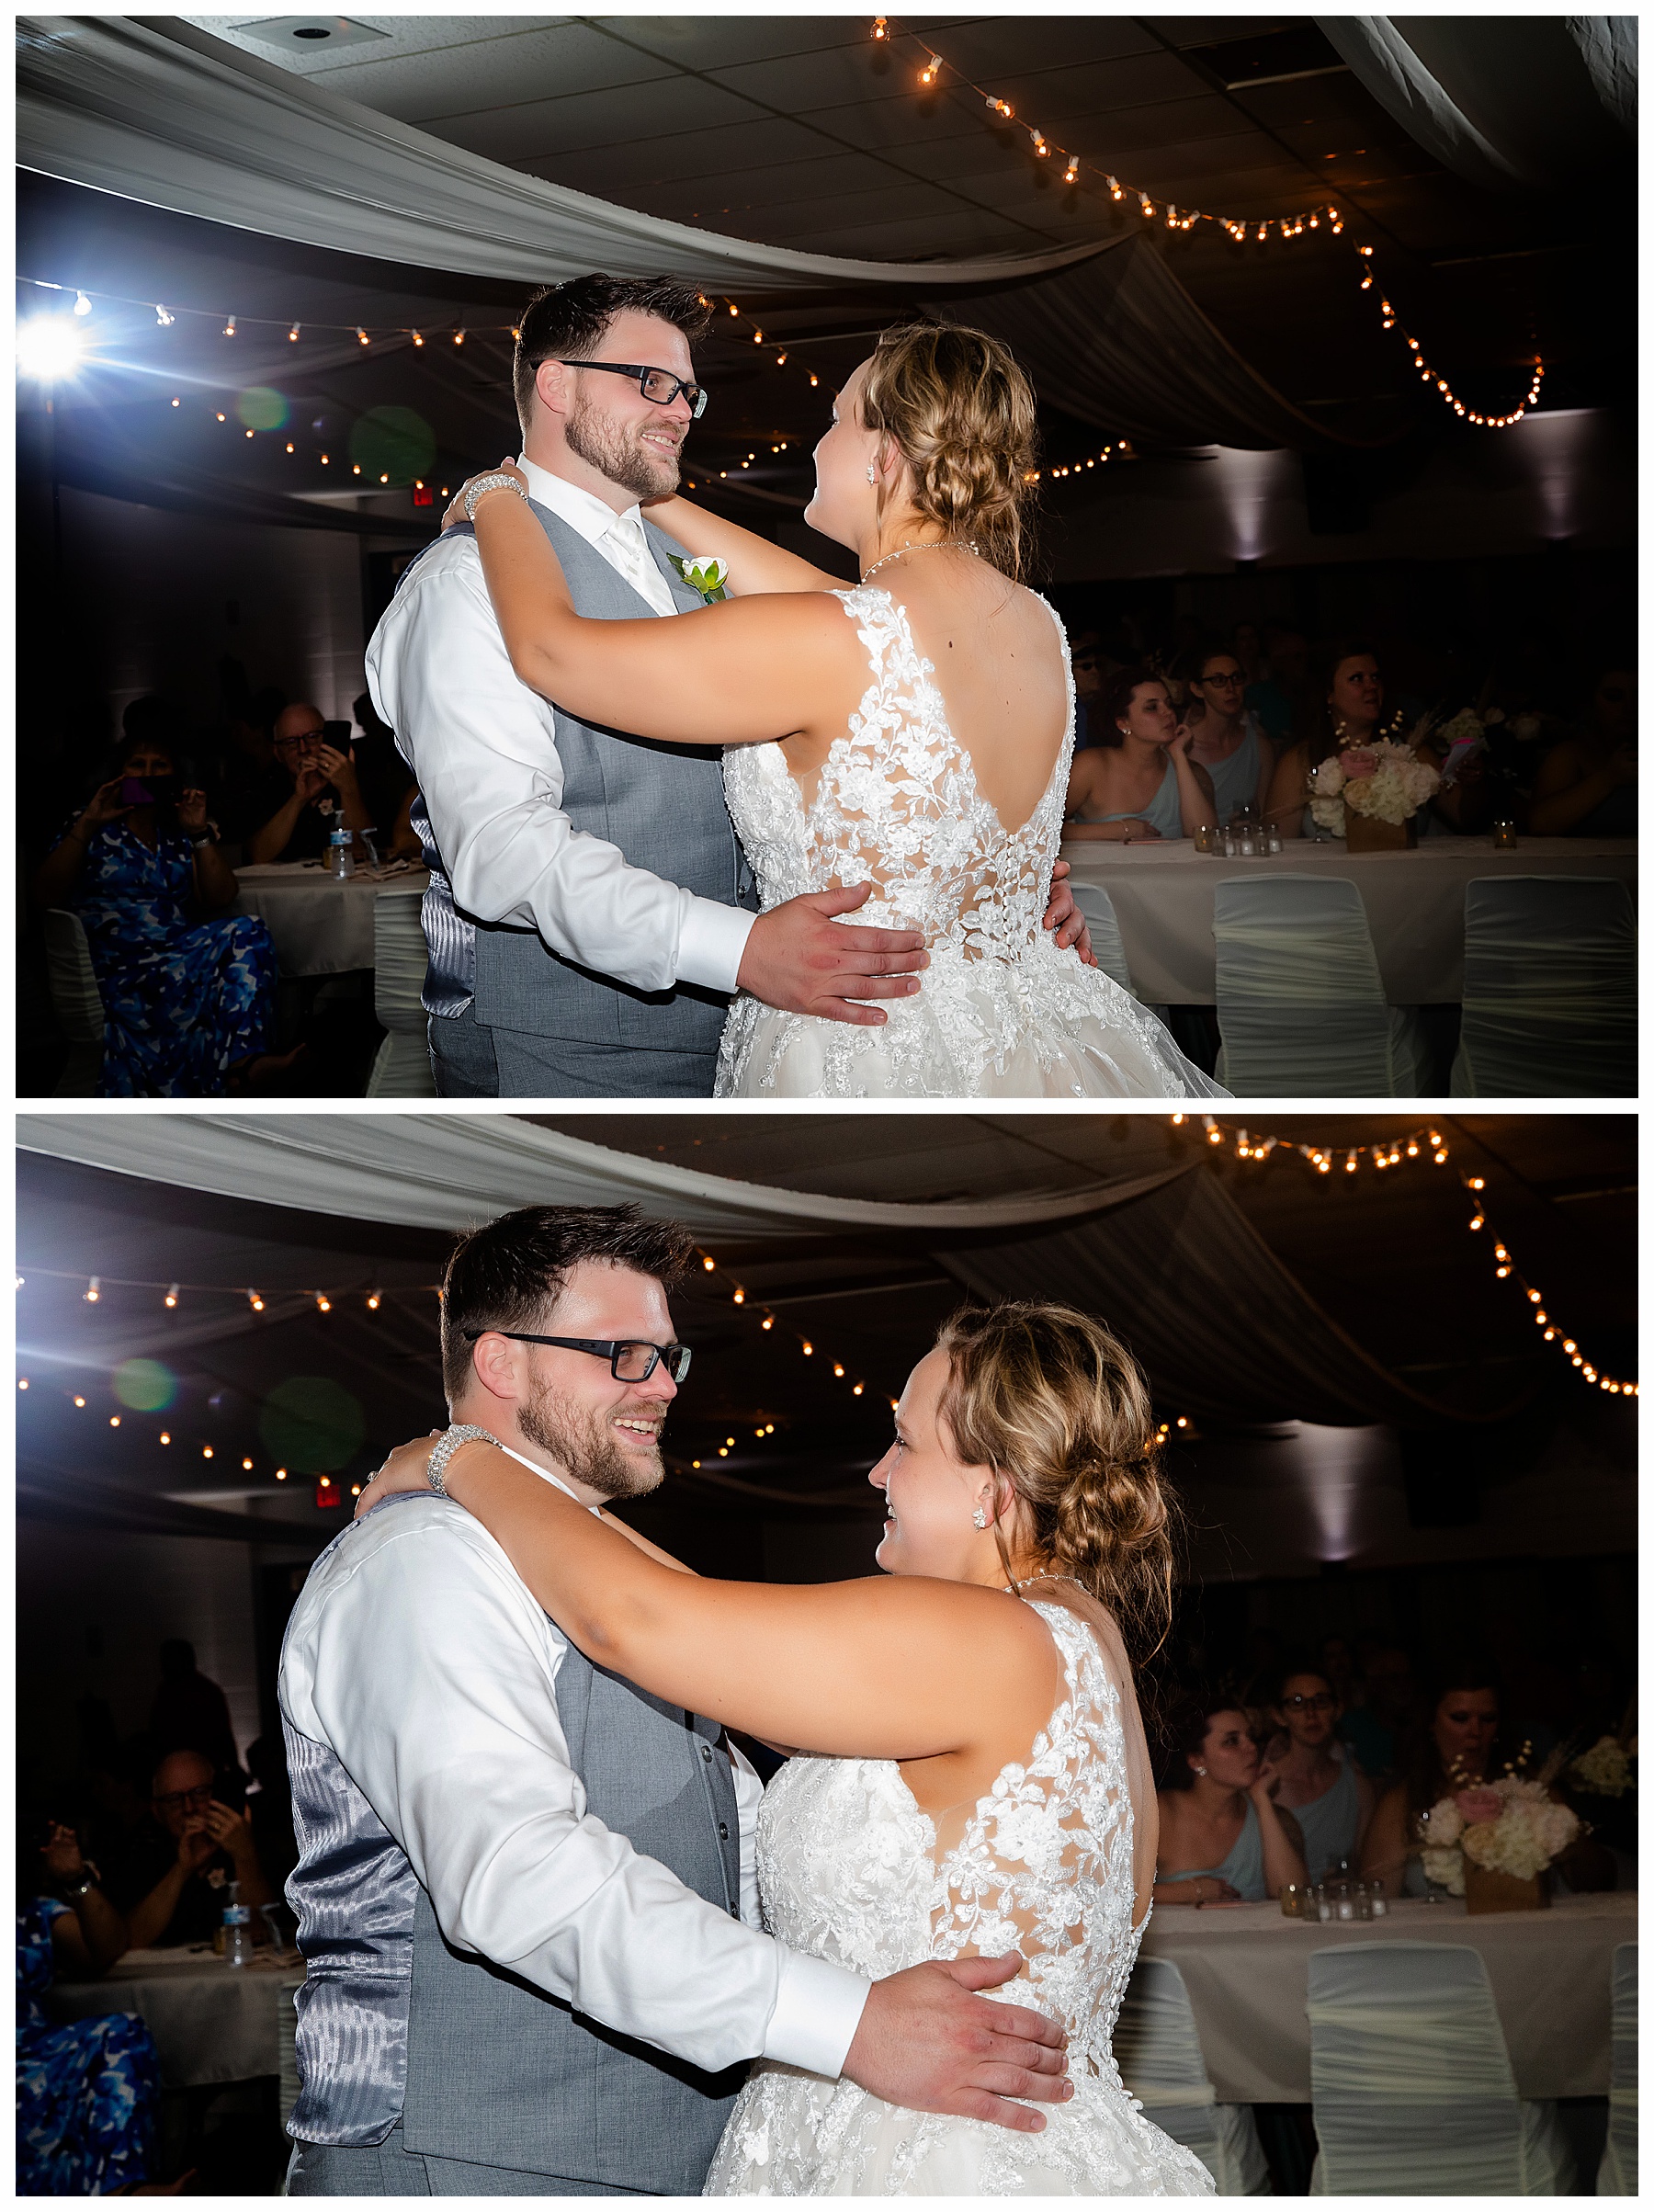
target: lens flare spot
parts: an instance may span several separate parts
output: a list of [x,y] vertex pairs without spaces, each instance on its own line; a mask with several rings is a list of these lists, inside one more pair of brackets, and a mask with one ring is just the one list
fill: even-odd
[[134,1411],[154,1412],[169,1409],[177,1399],[178,1379],[164,1363],[145,1358],[130,1358],[116,1368],[112,1380],[116,1396],[124,1406]]

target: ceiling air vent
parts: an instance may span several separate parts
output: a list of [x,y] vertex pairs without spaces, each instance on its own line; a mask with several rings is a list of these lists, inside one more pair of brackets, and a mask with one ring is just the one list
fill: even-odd
[[370,26],[341,17],[280,17],[235,25],[239,35],[282,49],[314,53],[328,49],[368,42],[390,37],[391,33]]

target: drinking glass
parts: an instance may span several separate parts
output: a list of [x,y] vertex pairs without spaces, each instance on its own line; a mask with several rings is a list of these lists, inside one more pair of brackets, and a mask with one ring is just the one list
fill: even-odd
[[1302,1886],[1288,1881],[1282,1889],[1280,1900],[1283,1916],[1295,1919],[1304,1919],[1306,1893]]
[[1194,841],[1196,850],[1203,855],[1212,855],[1220,849],[1220,839],[1218,831],[1209,824],[1200,824],[1194,834]]

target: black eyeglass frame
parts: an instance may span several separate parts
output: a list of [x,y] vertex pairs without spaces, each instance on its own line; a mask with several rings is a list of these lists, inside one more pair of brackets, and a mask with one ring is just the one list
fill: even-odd
[[1339,1703],[1336,1695],[1331,1693],[1320,1693],[1307,1698],[1301,1694],[1281,1700],[1282,1710],[1297,1713],[1332,1711]]
[[[687,1374],[692,1358],[692,1348],[676,1343],[663,1347],[644,1340],[588,1340],[493,1329],[464,1331],[466,1341],[474,1342],[485,1333],[497,1333],[515,1341],[559,1348],[574,1349],[608,1359],[613,1378],[627,1382],[642,1382],[651,1377],[657,1366],[663,1363],[674,1384],[682,1384]],[[620,1376],[619,1359],[629,1349],[644,1350],[651,1356],[641,1375]]]
[[[594,369],[637,379],[640,395],[650,403],[669,406],[682,394],[689,403],[694,419],[700,419],[707,406],[708,394],[706,387],[674,377],[671,371],[647,365],[619,364],[593,360],[562,359],[559,357],[559,365],[581,369]],[[674,388],[664,399],[656,399],[643,390],[644,380],[651,376],[667,377]]]

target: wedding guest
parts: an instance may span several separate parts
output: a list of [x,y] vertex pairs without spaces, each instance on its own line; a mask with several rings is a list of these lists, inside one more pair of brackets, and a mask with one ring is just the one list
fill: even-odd
[[1602,669],[1592,685],[1589,706],[1573,736],[1556,745],[1539,765],[1528,824],[1533,834],[1630,838],[1637,834],[1637,702],[1635,671],[1624,664]]
[[36,871],[30,888],[38,905],[75,908],[83,921],[106,1018],[101,1095],[201,1097],[248,1085],[282,1064],[266,1055],[277,980],[276,950],[262,920],[226,913],[237,896],[237,879],[219,850],[204,792],[180,775],[176,754],[158,745],[122,748],[93,796]]
[[1199,827],[1217,827],[1216,801],[1209,772],[1191,758],[1192,735],[1173,713],[1166,681],[1141,666],[1119,671],[1105,691],[1098,718],[1096,744],[1072,763],[1069,787],[1064,837],[1132,842],[1192,836]]
[[1371,743],[1379,733],[1384,713],[1384,687],[1376,653],[1360,641],[1346,641],[1333,647],[1326,658],[1323,692],[1317,701],[1314,722],[1277,760],[1267,796],[1267,814],[1284,838],[1330,839],[1330,834],[1319,828],[1311,817],[1309,780],[1315,769],[1333,753]]
[[[1450,1659],[1436,1673],[1428,1700],[1429,1719],[1404,1775],[1380,1797],[1362,1848],[1362,1871],[1411,1895],[1425,1896],[1428,1887],[1417,1855],[1424,1833],[1420,1818],[1444,1797],[1496,1779],[1520,1759],[1522,1747],[1500,1741],[1501,1696],[1498,1671],[1488,1658],[1472,1655]],[[1612,1889],[1616,1877],[1612,1854],[1583,1834],[1555,1864],[1571,1889]]]
[[411,808],[418,791],[416,783],[395,746],[394,735],[374,709],[370,692],[365,691],[353,701],[352,711],[360,734],[352,751],[359,784],[377,834],[376,844],[381,857],[403,856],[417,859],[422,852],[418,838],[410,826]]
[[1300,630],[1272,622],[1263,630],[1266,658],[1260,676],[1249,679],[1245,703],[1255,713],[1279,754],[1297,738],[1306,733],[1313,720],[1313,696],[1308,641]]
[[1088,749],[1101,742],[1094,725],[1107,664],[1096,631],[1085,630],[1071,641],[1070,662],[1075,694],[1075,754]]
[[210,1760],[198,1752],[183,1749],[164,1758],[155,1773],[152,1792],[152,1820],[139,1833],[111,1881],[111,1892],[124,1911],[133,1946],[174,1945],[210,1939],[228,1902],[227,1885],[232,1879],[240,1884],[240,1902],[253,1909],[255,1940],[263,1934],[256,1908],[278,1901],[277,1893],[261,1868],[250,1821],[221,1801]]
[[244,840],[248,863],[295,862],[322,856],[339,816],[353,834],[352,855],[359,861],[368,857],[360,832],[375,828],[357,775],[353,754],[325,742],[325,720],[312,704],[300,702],[286,708],[276,720],[273,738],[275,765],[257,787],[248,811],[256,823]]
[[1211,641],[1193,657],[1188,679],[1192,700],[1185,720],[1192,732],[1191,759],[1206,768],[1212,783],[1219,827],[1227,823],[1239,809],[1251,808],[1261,821],[1274,771],[1274,749],[1244,699],[1244,673],[1240,659],[1218,641]]
[[1276,1803],[1281,1772],[1261,1755],[1244,1711],[1210,1697],[1189,1699],[1172,1733],[1173,1751],[1159,1796],[1160,1846],[1153,1896],[1155,1903],[1197,1905],[1261,1901],[1278,1895],[1286,1883],[1307,1884],[1304,1841],[1294,1815]]
[[1337,1731],[1354,1753],[1361,1772],[1376,1783],[1388,1782],[1410,1755],[1417,1734],[1419,1690],[1410,1655],[1402,1647],[1365,1640],[1362,1646],[1361,1697],[1346,1699]]
[[1335,1727],[1342,1708],[1337,1691],[1328,1677],[1312,1665],[1301,1665],[1286,1672],[1271,1702],[1271,1715],[1283,1735],[1268,1747],[1267,1756],[1280,1772],[1279,1804],[1292,1811],[1303,1838],[1306,1864],[1311,1882],[1320,1879],[1328,1867],[1344,1860],[1355,1865],[1361,1843],[1377,1801],[1373,1784],[1357,1771],[1355,1761],[1338,1742]]
[[54,2025],[47,2016],[42,2001],[61,1970],[83,1980],[101,1975],[129,1947],[126,1925],[103,1890],[97,1870],[85,1859],[74,1827],[47,1809],[31,1809],[19,1818],[17,1847],[17,2195],[112,2195],[144,2182],[151,2172],[161,2089],[159,2059],[150,2030],[136,2013],[125,2010]]
[[235,1771],[240,1765],[227,1698],[220,1685],[198,1671],[194,1646],[185,1639],[171,1639],[159,1645],[159,1659],[162,1679],[152,1704],[148,1732],[157,1754],[186,1748],[204,1753],[215,1769]]

